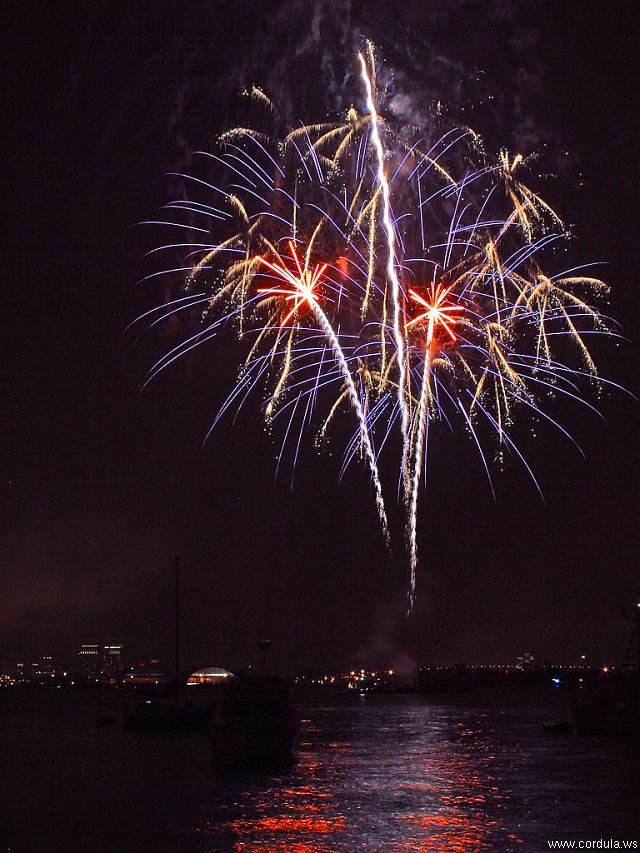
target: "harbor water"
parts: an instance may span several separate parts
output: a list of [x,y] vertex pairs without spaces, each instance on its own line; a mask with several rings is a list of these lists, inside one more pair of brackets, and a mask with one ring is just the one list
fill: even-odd
[[300,735],[292,766],[254,771],[218,767],[211,755],[207,735],[127,732],[120,724],[97,726],[98,715],[117,711],[116,700],[59,692],[31,695],[8,689],[0,697],[0,850],[15,853],[146,853],[150,850],[171,853],[401,853],[435,851],[543,851],[552,840],[637,841],[640,848],[640,743],[630,740],[553,735],[542,731],[542,723],[557,716],[549,707],[441,704],[422,696],[358,696],[300,705]]

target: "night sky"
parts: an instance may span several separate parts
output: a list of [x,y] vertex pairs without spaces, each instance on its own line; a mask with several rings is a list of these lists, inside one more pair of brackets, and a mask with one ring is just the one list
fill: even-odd
[[257,408],[222,423],[204,448],[201,441],[234,379],[240,356],[232,344],[203,348],[139,392],[152,359],[175,343],[171,329],[134,336],[123,331],[142,309],[162,301],[161,287],[136,283],[150,270],[144,254],[160,238],[134,223],[153,218],[173,189],[165,173],[189,168],[189,155],[238,117],[237,94],[246,83],[259,83],[277,96],[294,121],[322,119],[360,95],[344,77],[360,33],[372,37],[417,111],[436,97],[484,134],[488,148],[542,152],[541,170],[556,175],[535,187],[559,209],[575,235],[574,250],[582,261],[605,261],[599,273],[612,287],[611,311],[630,341],[596,347],[601,374],[637,394],[640,335],[638,287],[638,13],[630,2],[409,2],[402,12],[383,2],[120,2],[6,3],[1,39],[5,87],[3,196],[7,240],[2,281],[3,398],[0,659],[6,664],[48,653],[71,654],[81,642],[124,642],[129,656],[171,659],[174,555],[180,555],[183,572],[184,658],[196,664],[244,665],[257,661],[252,644],[265,635],[273,640],[272,665],[281,671],[356,663],[437,663],[510,661],[527,650],[539,660],[614,662],[623,658],[629,626],[621,614],[640,600],[638,510],[638,403],[621,393],[606,393],[598,403],[604,419],[561,405],[553,411],[585,450],[585,461],[561,435],[522,424],[515,433],[544,490],[544,504],[519,464],[494,473],[494,502],[475,449],[463,431],[435,437],[426,508],[422,506],[417,607],[406,620],[406,563],[386,556],[364,465],[352,467],[339,483],[340,442],[319,456],[309,440],[294,475],[286,467],[274,483],[277,444],[267,435]]

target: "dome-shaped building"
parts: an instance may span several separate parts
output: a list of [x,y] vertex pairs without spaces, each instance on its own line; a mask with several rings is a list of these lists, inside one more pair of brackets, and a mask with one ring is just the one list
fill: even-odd
[[217,667],[204,667],[190,674],[187,680],[187,686],[196,686],[221,684],[233,677],[233,673],[223,668]]

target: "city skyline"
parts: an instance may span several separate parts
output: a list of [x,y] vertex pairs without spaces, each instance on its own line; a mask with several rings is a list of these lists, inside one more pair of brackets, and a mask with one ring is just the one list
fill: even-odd
[[[118,665],[108,666],[109,674],[143,664],[161,664],[167,671],[174,672],[172,656],[176,649],[163,656],[158,650],[148,655],[137,654],[137,648],[131,649],[125,642],[110,643],[68,643],[65,651],[47,646],[47,652],[30,655],[23,654],[11,659],[3,656],[0,649],[0,671],[6,673],[10,670],[15,672],[16,667],[23,667],[22,671],[38,677],[46,673],[64,669],[68,672],[83,672],[83,656],[95,656],[97,671],[86,673],[95,676],[106,674],[104,663],[110,656],[118,658]],[[515,649],[508,655],[498,661],[480,662],[474,659],[472,655],[462,659],[433,662],[425,656],[414,661],[391,652],[387,657],[382,653],[378,653],[374,661],[371,657],[366,662],[350,660],[348,653],[344,653],[340,666],[332,671],[350,671],[354,664],[358,670],[361,666],[388,669],[396,659],[396,666],[419,669],[428,668],[441,669],[463,665],[478,669],[491,668],[526,668],[528,662],[537,667],[551,665],[563,668],[586,667],[599,670],[605,667],[623,669],[634,663],[628,660],[634,654],[631,645],[636,640],[632,627],[635,623],[629,618],[625,645],[618,656],[612,658],[601,654],[590,657],[583,653],[576,653],[572,659],[553,659],[551,655],[537,657],[522,649]],[[232,665],[229,660],[224,661],[213,653],[208,659],[186,657],[182,672],[204,666]],[[247,660],[233,660],[233,669],[260,668],[261,656],[258,652],[259,643],[254,643]],[[303,671],[315,671],[323,667],[311,665],[301,669],[286,666],[286,674],[290,677]]]

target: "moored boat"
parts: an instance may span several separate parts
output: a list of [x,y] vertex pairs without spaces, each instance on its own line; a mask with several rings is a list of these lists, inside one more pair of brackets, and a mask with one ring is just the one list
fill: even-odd
[[599,684],[592,689],[578,692],[572,704],[573,723],[577,734],[588,736],[618,736],[629,737],[640,736],[640,680],[634,672],[609,681],[604,684]]
[[297,721],[289,684],[284,679],[271,675],[241,674],[230,680],[215,710],[211,724],[211,747],[213,759],[225,762],[237,762],[249,764],[273,764],[286,762],[292,759],[297,731]]
[[588,688],[580,690],[574,698],[572,705],[573,720],[576,732],[581,735],[640,737],[640,603],[638,603],[633,616],[630,619],[633,627],[629,642],[625,664],[621,672],[611,673],[606,667],[599,681]]

